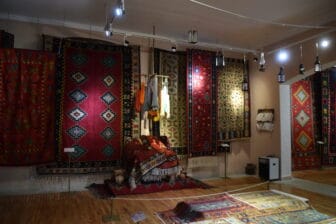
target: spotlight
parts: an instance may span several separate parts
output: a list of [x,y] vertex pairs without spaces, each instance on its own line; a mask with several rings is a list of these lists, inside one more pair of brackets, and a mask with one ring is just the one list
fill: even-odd
[[119,17],[125,14],[125,9],[124,0],[119,0],[115,9],[115,16],[118,17]]
[[176,52],[176,46],[172,46],[171,49],[172,52]]
[[118,8],[115,8],[115,14],[118,18],[119,17],[122,15],[122,9],[120,7],[116,7]]
[[105,33],[106,37],[112,36],[113,35],[113,31],[112,22],[108,23],[107,23],[104,28]]
[[280,72],[278,74],[278,82],[281,83],[285,82],[285,76],[284,69],[281,65],[280,70]]
[[253,60],[254,62],[258,62],[258,57],[254,57]]
[[278,53],[277,57],[278,61],[282,63],[283,63],[287,61],[289,56],[288,57],[288,52],[284,50],[282,50]]
[[329,40],[325,39],[324,39],[321,41],[321,45],[323,48],[327,48],[329,46],[330,42]]

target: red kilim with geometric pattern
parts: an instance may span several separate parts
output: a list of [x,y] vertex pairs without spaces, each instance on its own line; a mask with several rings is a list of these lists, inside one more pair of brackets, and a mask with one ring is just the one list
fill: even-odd
[[315,145],[314,135],[312,99],[312,95],[311,80],[301,80],[291,85],[291,100],[292,122],[292,164],[293,170],[300,170],[307,169],[316,168],[320,166],[320,160],[319,153]]
[[[75,152],[71,154],[72,162],[102,161],[119,160],[121,155],[122,131],[122,101],[123,73],[122,66],[123,64],[121,51],[109,51],[78,48],[70,47],[65,46],[64,53],[64,76],[62,111],[62,128],[60,129],[62,138],[60,142],[60,149],[67,147],[75,147]],[[65,161],[68,156],[62,151],[62,157]]]
[[51,53],[38,51],[17,49],[0,49],[0,165],[29,165],[50,162],[55,160],[55,93],[55,55]]

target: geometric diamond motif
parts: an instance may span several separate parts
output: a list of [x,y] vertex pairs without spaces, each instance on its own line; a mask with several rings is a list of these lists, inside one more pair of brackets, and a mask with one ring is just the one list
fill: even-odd
[[114,83],[114,78],[110,75],[108,73],[108,75],[104,77],[103,81],[106,86],[109,87]]
[[303,147],[303,149],[307,149],[307,147],[311,144],[312,140],[304,131],[301,131],[297,139],[296,140],[297,143]]
[[79,121],[83,119],[87,114],[86,112],[77,107],[76,108],[69,112],[68,115],[71,119],[75,121]]
[[80,72],[75,72],[75,73],[71,75],[72,79],[78,84],[80,84],[84,82],[86,79],[87,81],[87,76],[84,74]]
[[81,127],[77,125],[74,126],[67,130],[67,132],[71,138],[72,137],[74,139],[78,139],[85,135],[86,134],[86,130]]
[[107,57],[103,59],[103,64],[107,67],[112,67],[115,63],[115,61],[113,57]]
[[75,151],[70,154],[73,159],[77,159],[87,153],[87,150],[84,148],[78,145],[74,145],[73,147],[75,148]]
[[76,54],[72,56],[72,59],[75,64],[80,65],[81,65],[87,62],[87,57],[85,55],[81,54]]
[[294,96],[302,105],[308,98],[308,93],[304,90],[302,86],[301,85],[295,93],[294,92]]
[[86,97],[87,99],[87,95],[79,89],[75,89],[77,90],[72,91],[69,95],[71,99],[77,103],[79,103],[85,99]]
[[109,127],[105,128],[100,134],[106,141],[110,140],[115,134],[113,130],[114,129],[112,129]]
[[114,112],[112,110],[108,109],[104,111],[101,115],[103,119],[107,122],[111,122],[115,117],[116,116]]
[[112,156],[115,150],[111,147],[113,146],[108,145],[102,149],[102,153],[106,156],[108,157]]
[[105,103],[109,105],[115,101],[117,99],[110,93],[108,92],[104,94],[101,98]]
[[305,110],[301,110],[299,114],[296,114],[298,115],[294,118],[298,121],[297,122],[302,126],[300,127],[304,127],[309,120],[310,120],[309,116],[303,111]]

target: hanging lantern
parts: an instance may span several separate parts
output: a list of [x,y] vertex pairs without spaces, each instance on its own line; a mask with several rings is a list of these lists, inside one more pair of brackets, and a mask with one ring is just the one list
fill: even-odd
[[285,82],[285,76],[284,69],[281,65],[280,70],[280,72],[278,74],[278,82],[281,83]]
[[315,62],[314,65],[314,71],[317,72],[321,72],[322,70],[322,66],[319,59],[319,56],[316,56]]
[[189,30],[188,33],[188,41],[189,43],[196,44],[198,41],[198,34],[197,30]]
[[305,69],[305,68],[302,62],[303,60],[302,47],[302,43],[300,46],[300,58],[301,62],[299,66],[299,74],[300,74],[304,75]]
[[242,84],[242,91],[248,91],[249,89],[248,80],[247,76],[246,78],[244,74],[244,78]]
[[246,58],[244,54],[244,62],[243,75],[242,90],[243,91],[247,91],[249,90],[249,86],[248,77],[246,65]]
[[224,54],[219,52],[216,53],[215,63],[216,67],[223,66],[224,68],[225,64],[225,61]]
[[219,65],[219,52],[217,51],[215,59],[215,64],[217,68]]
[[300,74],[304,75],[305,69],[303,64],[301,63],[299,66],[299,74]]
[[259,70],[259,71],[264,72],[265,71],[265,67],[266,61],[265,62],[264,52],[261,52],[260,55]]
[[221,58],[221,62],[223,67],[225,66],[225,60],[224,53],[222,50]]
[[317,72],[321,72],[322,70],[322,66],[319,59],[318,50],[318,43],[316,43],[316,58],[314,64],[314,71]]

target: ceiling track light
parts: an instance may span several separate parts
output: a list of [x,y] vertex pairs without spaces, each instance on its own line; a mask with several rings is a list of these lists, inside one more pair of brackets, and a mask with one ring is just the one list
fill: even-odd
[[117,3],[115,10],[114,9],[115,15],[116,17],[120,17],[125,14],[125,5],[124,0],[118,0]]
[[177,49],[176,46],[172,46],[171,49],[172,52],[176,52]]
[[322,48],[327,48],[329,46],[330,42],[328,39],[322,39],[320,42]]
[[188,33],[188,41],[189,43],[196,44],[198,41],[198,32],[195,30],[189,30]]

